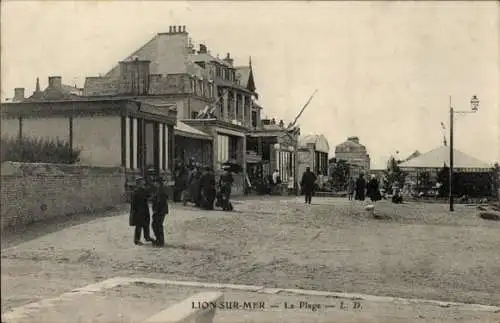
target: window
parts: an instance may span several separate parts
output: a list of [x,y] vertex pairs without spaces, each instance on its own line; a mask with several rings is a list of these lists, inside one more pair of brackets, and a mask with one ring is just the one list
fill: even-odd
[[282,182],[286,182],[288,181],[290,176],[293,176],[293,167],[291,167],[292,156],[292,152],[279,150],[277,152],[276,150],[277,164],[277,168],[280,174],[280,175]]
[[198,95],[202,96],[204,95],[203,80],[198,80],[198,91],[199,91]]
[[255,128],[257,127],[257,113],[256,111],[252,111],[252,127]]
[[218,65],[216,68],[216,75],[217,77],[221,77],[221,69]]
[[191,114],[191,119],[196,119],[197,118],[199,113],[195,111],[194,110]]
[[191,83],[191,88],[193,93],[196,93],[196,82],[195,78],[192,78]]

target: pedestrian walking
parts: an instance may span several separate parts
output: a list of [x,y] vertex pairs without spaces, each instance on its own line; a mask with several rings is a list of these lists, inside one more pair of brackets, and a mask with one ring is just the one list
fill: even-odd
[[155,236],[155,240],[153,241],[153,245],[158,246],[165,246],[164,229],[163,225],[165,217],[169,213],[168,202],[168,196],[163,180],[159,178],[154,196],[153,195],[152,204],[153,213],[152,220],[152,228]]
[[281,179],[280,174],[278,169],[275,169],[273,173],[272,174],[272,193],[275,194],[279,192],[279,187],[281,183]]
[[370,181],[368,182],[367,187],[366,194],[370,199],[373,202],[381,200],[381,195],[379,189],[379,182],[376,177],[375,175],[371,175]]
[[311,204],[312,198],[313,193],[316,180],[316,175],[312,172],[310,171],[310,167],[306,167],[306,171],[303,173],[302,178],[300,183],[303,194],[304,192],[305,198],[305,203],[307,204]]
[[366,180],[364,179],[364,175],[362,174],[360,174],[356,182],[355,196],[355,200],[365,201],[365,198]]
[[134,234],[134,243],[137,245],[142,245],[141,239],[141,235],[143,232],[145,241],[152,242],[153,240],[150,236],[150,232],[149,228],[150,224],[150,211],[148,202],[149,196],[149,192],[146,187],[146,180],[142,177],[136,177],[136,186],[132,194],[129,221],[129,225],[135,227]]
[[347,187],[348,197],[349,200],[353,200],[356,184],[353,178],[351,177],[350,176]]
[[216,195],[216,184],[215,175],[211,167],[205,166],[200,178],[200,206],[204,209],[209,210],[213,210],[214,206],[214,203]]
[[218,183],[219,189],[218,196],[216,206],[220,206],[225,211],[232,211],[233,207],[230,201],[231,192],[232,190],[232,186],[234,179],[230,171],[226,170],[221,176],[219,180],[219,185]]

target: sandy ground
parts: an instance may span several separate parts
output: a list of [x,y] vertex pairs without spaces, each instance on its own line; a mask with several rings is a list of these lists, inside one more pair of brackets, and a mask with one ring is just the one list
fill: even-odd
[[122,212],[89,220],[75,221],[71,225],[43,226],[25,230],[22,236],[3,237],[2,262],[2,311],[47,297],[54,296],[70,289],[115,276],[136,275],[166,279],[261,285],[268,287],[295,288],[364,293],[373,295],[431,299],[500,306],[500,223],[480,219],[473,208],[458,205],[453,216],[447,212],[446,205],[414,203],[395,205],[382,201],[377,203],[376,212],[385,219],[375,220],[363,210],[363,204],[335,198],[315,198],[312,205],[304,205],[301,198],[262,198],[235,202],[237,212],[229,213],[216,211],[208,212],[175,205],[166,221],[167,247],[134,246],[132,242],[132,229],[128,225],[128,216]]

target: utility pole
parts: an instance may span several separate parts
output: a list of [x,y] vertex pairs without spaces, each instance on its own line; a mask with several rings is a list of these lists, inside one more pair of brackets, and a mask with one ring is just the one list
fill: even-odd
[[[305,109],[309,104],[316,93],[317,88],[312,94],[301,110],[295,118],[293,122],[287,127],[286,132],[289,138],[291,138],[294,143],[294,187],[296,195],[299,195],[298,181],[299,163],[299,156],[298,152],[299,146],[299,138],[300,134],[298,129],[294,129],[298,120],[303,113]],[[289,132],[291,129],[293,132],[293,137]]]
[[479,104],[479,100],[475,94],[470,101],[471,109],[470,111],[455,111],[452,105],[451,100],[451,95],[449,98],[449,103],[450,125],[450,142],[449,157],[450,161],[449,178],[449,211],[452,212],[454,211],[454,207],[453,188],[454,183],[453,179],[454,169],[454,152],[453,148],[454,142],[454,117],[455,113],[463,114],[474,113],[478,111]]
[[454,162],[453,143],[454,145],[453,136],[453,128],[454,114],[454,110],[451,103],[451,95],[449,98],[449,102],[450,124],[450,142],[449,157],[450,161],[449,174],[449,211],[452,212],[454,211],[454,207],[453,192],[452,193],[453,187],[453,180],[454,166]]

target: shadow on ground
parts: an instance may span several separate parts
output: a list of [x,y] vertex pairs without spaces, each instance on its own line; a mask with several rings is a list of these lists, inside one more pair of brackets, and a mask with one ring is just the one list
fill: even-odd
[[33,240],[48,234],[63,230],[67,228],[86,223],[98,219],[107,217],[118,216],[128,209],[128,205],[124,204],[104,210],[80,214],[71,214],[50,219],[21,226],[9,227],[4,229],[1,234],[1,250],[8,248]]

